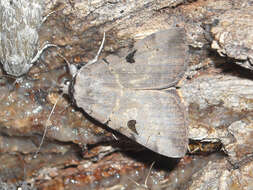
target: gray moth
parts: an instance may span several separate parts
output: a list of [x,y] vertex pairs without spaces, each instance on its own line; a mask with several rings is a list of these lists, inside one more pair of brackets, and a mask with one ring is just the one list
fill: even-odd
[[185,33],[183,29],[177,28],[173,28],[155,33],[143,39],[136,42],[132,50],[125,56],[110,55],[104,60],[100,60],[93,64],[89,64],[82,67],[77,73],[71,87],[71,92],[78,107],[82,108],[85,112],[98,121],[104,124],[146,147],[162,155],[175,158],[184,156],[187,150],[188,142],[187,115],[186,110],[177,91],[174,87],[183,76],[187,66],[187,53],[188,49],[185,40]]
[[40,26],[43,22],[43,18],[42,15],[43,11],[42,7],[41,0],[1,0],[0,3],[0,61],[2,65],[4,70],[7,74],[15,77],[19,77],[27,73],[33,65],[39,58],[42,52],[47,48],[56,45],[50,44],[45,44],[42,49],[38,50],[38,38],[39,40],[38,31]]

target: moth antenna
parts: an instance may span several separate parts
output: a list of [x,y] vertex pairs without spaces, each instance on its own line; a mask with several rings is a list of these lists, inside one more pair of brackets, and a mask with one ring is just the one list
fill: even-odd
[[57,11],[53,11],[49,13],[45,16],[44,17],[42,20],[41,25],[46,21],[48,17],[52,15],[52,14],[56,12]]
[[54,47],[58,48],[58,46],[57,45],[46,42],[47,43],[43,44],[43,47],[39,50],[38,51],[34,58],[31,60],[31,64],[34,64],[40,57],[44,50],[50,47]]
[[41,148],[47,132],[48,126],[49,126],[51,122],[50,121],[52,115],[59,100],[62,96],[62,92],[59,97],[57,99],[47,119],[45,127],[41,141],[39,146],[36,152],[33,157],[33,158],[37,158],[37,154],[38,154]]
[[[70,63],[64,56],[59,53],[58,54],[59,56],[64,59],[65,62],[67,63],[69,71],[72,77],[74,78],[78,73],[79,72],[76,66]],[[97,62],[98,58],[100,55],[104,45],[105,39],[105,31],[103,34],[103,39],[99,49],[94,59],[90,60],[89,62],[84,65],[85,66],[91,65]]]
[[78,71],[77,67],[69,62],[62,54],[58,53],[58,57],[59,56],[64,59],[64,60],[67,64],[69,71],[69,72],[74,79],[75,75],[79,72]]
[[64,57],[61,53],[57,53],[57,55],[64,59],[64,60],[67,64],[69,68],[71,64],[70,63],[65,57],[65,55]]
[[104,31],[103,36],[102,42],[98,51],[94,59],[90,60],[87,64],[84,65],[86,66],[91,65],[97,62],[98,58],[100,55],[104,45],[105,39],[105,33]]
[[[103,34],[103,39],[99,49],[94,59],[90,60],[89,62],[84,65],[85,66],[91,65],[97,62],[98,58],[100,55],[104,45],[105,39],[105,31]],[[62,56],[63,59],[67,62],[70,73],[73,78],[78,74],[80,70],[78,70],[76,66],[72,64],[71,64]]]

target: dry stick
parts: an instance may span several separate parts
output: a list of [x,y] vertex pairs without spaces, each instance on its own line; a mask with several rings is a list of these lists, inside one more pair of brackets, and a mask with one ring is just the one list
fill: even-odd
[[37,158],[37,155],[39,152],[43,143],[44,139],[46,135],[50,120],[53,113],[55,109],[56,105],[61,97],[62,97],[62,92],[59,97],[57,99],[50,113],[50,114],[47,119],[46,124],[42,138],[39,146],[36,152],[33,157],[33,158]]

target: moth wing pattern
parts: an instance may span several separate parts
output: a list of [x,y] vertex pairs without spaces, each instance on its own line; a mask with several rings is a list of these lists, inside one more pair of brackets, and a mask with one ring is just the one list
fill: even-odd
[[[176,91],[172,89],[168,90],[157,90],[167,86],[166,81],[171,81],[170,85],[177,83],[185,68],[185,57],[181,61],[184,63],[171,64],[170,54],[167,54],[167,58],[163,57],[169,66],[165,69],[174,71],[174,75],[169,75],[168,72],[161,72],[159,77],[155,77],[151,74],[154,78],[150,77],[150,73],[141,72],[139,77],[148,77],[144,80],[142,78],[138,81],[137,75],[140,70],[136,70],[134,75],[131,74],[134,69],[123,65],[138,64],[141,59],[137,54],[135,63],[127,63],[124,58],[115,57],[114,62],[110,57],[109,63],[101,60],[92,65],[82,67],[80,71],[75,78],[75,83],[73,87],[73,95],[77,106],[81,108],[92,117],[125,135],[146,147],[160,154],[170,157],[181,157],[185,155],[187,148],[188,142],[187,117],[185,108]],[[173,41],[172,36],[178,43],[177,51],[185,51],[184,42],[177,39],[182,37],[175,32],[169,39],[163,42],[168,45],[168,41]],[[151,65],[157,58],[150,57],[146,49],[147,53],[144,57],[143,65],[146,65],[146,69],[151,71],[155,64]],[[145,42],[146,46],[149,42],[151,47],[155,37],[150,36],[146,39],[140,40]],[[127,73],[130,72],[130,76],[127,81]],[[159,75],[158,70],[155,70],[155,75]],[[164,36],[169,31],[163,31]],[[149,64],[145,64],[148,58]],[[162,47],[167,47],[163,43]],[[177,60],[180,58],[176,55]],[[159,45],[157,52],[161,46]],[[155,80],[159,80],[158,84]],[[155,54],[155,57],[160,55]],[[166,78],[164,81],[162,78]]]
[[7,0],[1,0],[0,3],[0,60],[3,65],[4,70],[9,74],[15,76],[19,76],[27,73],[31,66],[31,60],[33,59],[34,55],[38,48],[38,28],[42,21],[42,6],[40,0],[17,0],[13,1]]
[[170,87],[174,85],[180,80],[184,73],[186,69],[187,65],[186,61],[188,48],[185,44],[185,32],[180,28],[172,28],[167,30],[161,31],[150,35],[143,39],[136,42],[134,46],[132,51],[136,51],[133,56],[134,62],[130,63],[124,58],[120,58],[115,55],[109,55],[106,59],[110,64],[111,69],[118,74],[119,79],[122,86],[126,88],[145,89],[157,89],[166,88]]
[[[163,155],[171,157],[180,157],[184,156],[187,150],[188,136],[186,114],[185,110],[182,104],[181,104],[178,96],[174,90],[170,91],[135,90],[125,90],[119,100],[119,104],[116,104],[115,111],[109,117],[108,126],[116,130],[148,148]],[[134,125],[135,131],[129,129],[128,124],[131,121],[135,121]]]
[[75,85],[73,86],[74,90],[73,95],[77,106],[82,108],[85,112],[99,121],[105,124],[108,120],[109,115],[112,113],[114,108],[117,103],[120,93],[121,89],[114,75],[110,71],[106,63],[100,60],[97,64],[93,64],[88,67],[82,67],[81,70],[75,79]]

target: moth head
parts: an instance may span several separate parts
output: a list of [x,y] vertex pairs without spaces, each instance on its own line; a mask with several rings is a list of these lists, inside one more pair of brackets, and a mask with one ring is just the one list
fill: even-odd
[[60,88],[63,93],[63,94],[67,94],[68,96],[70,87],[71,84],[71,81],[69,80],[67,80],[65,81],[60,84]]

